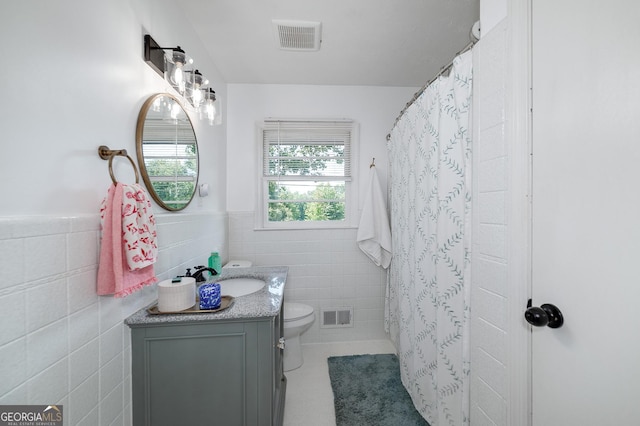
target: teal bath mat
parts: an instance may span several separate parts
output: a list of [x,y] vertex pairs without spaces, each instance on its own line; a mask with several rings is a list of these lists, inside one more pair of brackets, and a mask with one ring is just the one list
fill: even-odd
[[358,355],[335,357],[328,357],[329,373],[333,392],[337,426],[430,426],[415,409],[409,395],[401,382],[398,358],[393,354],[376,354],[374,355]]

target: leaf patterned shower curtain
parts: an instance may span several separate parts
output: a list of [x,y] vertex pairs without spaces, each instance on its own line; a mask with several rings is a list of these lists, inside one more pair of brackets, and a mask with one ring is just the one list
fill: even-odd
[[385,325],[398,351],[402,381],[418,410],[432,426],[460,426],[469,424],[469,284],[471,235],[470,231],[471,183],[471,118],[472,52],[468,51],[455,59],[449,77],[442,76],[433,82],[403,114],[392,131],[388,144],[390,162],[389,197],[393,253],[386,299]]

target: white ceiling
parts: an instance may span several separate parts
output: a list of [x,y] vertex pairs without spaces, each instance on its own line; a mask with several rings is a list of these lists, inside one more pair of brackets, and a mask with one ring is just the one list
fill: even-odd
[[[397,86],[420,87],[433,76],[470,42],[470,28],[479,18],[479,0],[179,0],[180,4],[202,40],[227,83]],[[320,21],[322,25],[322,42],[319,52],[294,52],[279,49],[272,27],[272,19]]]

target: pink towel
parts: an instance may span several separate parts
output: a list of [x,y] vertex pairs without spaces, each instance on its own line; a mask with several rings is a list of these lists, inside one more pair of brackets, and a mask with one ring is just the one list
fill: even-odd
[[123,201],[124,185],[119,183],[110,187],[101,207],[102,229],[102,238],[98,274],[97,291],[98,295],[104,295],[113,294],[117,297],[123,297],[157,281],[152,264],[141,269],[131,270],[128,266],[124,245],[123,218]]
[[125,185],[122,185],[122,225],[124,249],[129,270],[134,270],[141,269],[156,262],[157,252],[155,219],[152,212],[151,203],[142,187],[138,184]]

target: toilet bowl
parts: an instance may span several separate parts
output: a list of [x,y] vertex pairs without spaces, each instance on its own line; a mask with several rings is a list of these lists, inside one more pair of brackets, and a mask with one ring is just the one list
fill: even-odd
[[284,302],[284,314],[283,333],[285,341],[285,345],[283,359],[283,368],[285,372],[299,368],[303,363],[302,351],[300,341],[300,335],[304,332],[309,329],[315,318],[313,307],[300,303],[294,303]]

